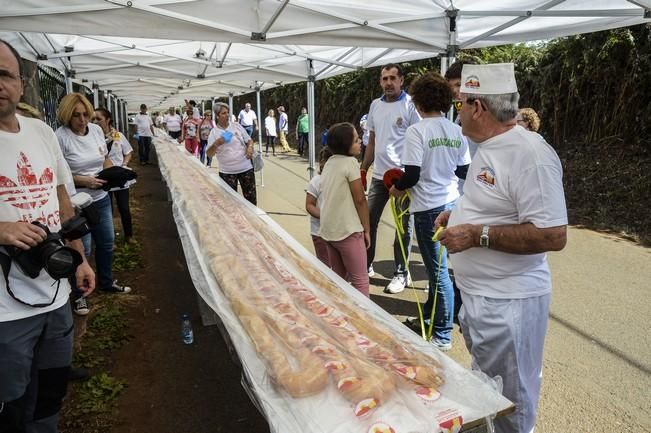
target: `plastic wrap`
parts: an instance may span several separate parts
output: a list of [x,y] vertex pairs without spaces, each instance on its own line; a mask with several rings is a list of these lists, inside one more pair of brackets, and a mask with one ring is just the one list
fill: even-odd
[[391,316],[332,272],[288,235],[262,211],[244,200],[228,186],[170,141],[157,140],[156,147],[160,168],[171,194],[174,213],[193,281],[203,299],[221,318],[238,355],[256,403],[267,419],[272,431],[286,433],[376,433],[395,432],[427,433],[459,431],[462,424],[475,424],[513,405],[490,385],[420,339]]

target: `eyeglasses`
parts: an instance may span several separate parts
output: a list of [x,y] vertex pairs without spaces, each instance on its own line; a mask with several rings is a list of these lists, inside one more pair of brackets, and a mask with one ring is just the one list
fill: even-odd
[[0,81],[4,83],[8,83],[16,81],[22,79],[22,77],[11,72],[6,70],[0,70]]

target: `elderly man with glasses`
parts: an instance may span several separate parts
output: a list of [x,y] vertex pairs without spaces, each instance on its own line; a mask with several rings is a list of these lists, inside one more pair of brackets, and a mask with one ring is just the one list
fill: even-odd
[[563,189],[561,163],[553,148],[540,136],[515,124],[519,97],[512,64],[491,64],[487,65],[463,65],[460,99],[457,103],[463,133],[479,145],[467,175],[464,194],[451,212],[442,213],[436,221],[436,226],[446,226],[439,239],[448,249],[463,300],[463,305],[459,317],[464,338],[475,365],[488,375],[503,377],[503,394],[516,404],[516,412],[496,421],[496,431],[503,433],[528,433],[534,430],[541,382],[544,340],[547,328],[551,290],[551,278],[546,252],[562,250],[566,243],[567,214]]

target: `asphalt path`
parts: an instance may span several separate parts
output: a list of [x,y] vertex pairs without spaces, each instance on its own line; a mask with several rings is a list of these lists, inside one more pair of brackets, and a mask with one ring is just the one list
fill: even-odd
[[[651,250],[616,236],[570,226],[567,246],[562,252],[549,254],[554,286],[548,332],[546,341],[542,390],[537,428],[537,432],[550,433],[584,432],[589,433],[609,432],[636,433],[651,432],[651,268]],[[258,187],[258,204],[292,236],[309,249],[313,250],[309,230],[309,219],[304,207],[308,174],[306,161],[294,153],[267,157],[263,174],[264,184]],[[412,255],[411,266],[416,288],[397,295],[385,295],[382,290],[393,273],[393,228],[390,210],[387,205],[379,230],[375,268],[377,275],[371,279],[371,297],[399,320],[417,313],[414,298],[425,299],[426,275],[416,246]],[[463,365],[469,366],[470,360],[460,333],[455,329],[454,346],[449,355]]]

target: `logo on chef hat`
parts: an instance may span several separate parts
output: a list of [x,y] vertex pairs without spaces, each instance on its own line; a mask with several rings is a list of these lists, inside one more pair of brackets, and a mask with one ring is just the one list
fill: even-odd
[[376,422],[378,423],[375,423],[369,428],[368,433],[395,433],[395,431],[392,427],[385,423],[381,422]]
[[472,75],[468,76],[465,83],[465,87],[471,88],[478,89],[481,87],[479,79],[480,78],[475,75]]

